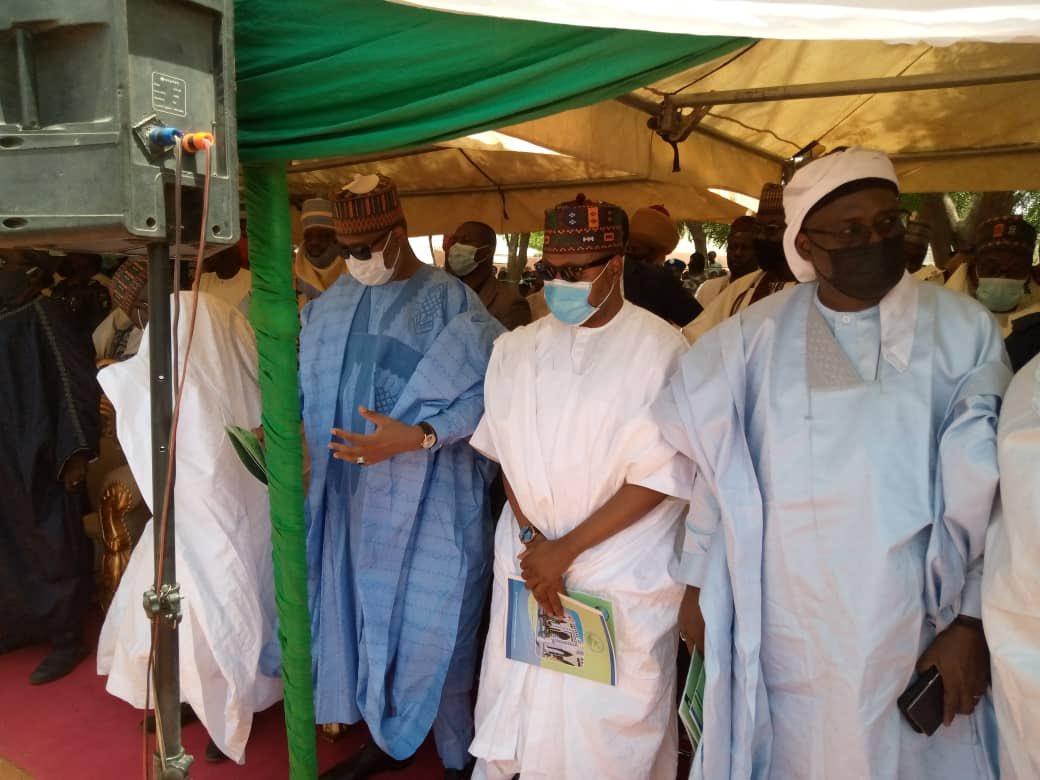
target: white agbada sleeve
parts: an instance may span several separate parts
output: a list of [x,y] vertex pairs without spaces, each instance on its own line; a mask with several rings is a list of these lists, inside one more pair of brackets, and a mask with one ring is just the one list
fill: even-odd
[[1000,496],[987,537],[985,574],[982,595],[983,618],[991,653],[994,702],[999,726],[1001,774],[1007,780],[1026,780],[1040,777],[1040,643],[1040,455],[1040,356],[1036,357],[1017,374],[1006,396],[997,433],[1001,475]]

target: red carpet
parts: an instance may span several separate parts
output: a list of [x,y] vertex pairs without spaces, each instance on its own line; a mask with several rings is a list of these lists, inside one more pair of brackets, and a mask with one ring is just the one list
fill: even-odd
[[[45,686],[30,686],[27,675],[46,654],[48,647],[34,647],[0,655],[0,756],[26,772],[36,780],[131,780],[142,777],[141,713],[104,691],[105,679],[96,675],[96,661],[92,654],[69,676]],[[281,704],[255,716],[244,767],[228,762],[216,765],[207,764],[203,756],[208,738],[199,722],[185,727],[183,737],[186,749],[195,759],[190,775],[195,780],[282,780],[288,777],[287,745]],[[368,734],[360,723],[334,745],[318,739],[319,764],[322,772],[359,749]],[[443,770],[430,739],[420,750],[413,766],[404,772],[384,776],[406,780],[433,780],[443,777]]]

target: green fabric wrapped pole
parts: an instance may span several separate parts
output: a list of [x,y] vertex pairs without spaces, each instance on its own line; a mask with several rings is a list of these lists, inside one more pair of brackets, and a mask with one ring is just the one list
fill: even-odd
[[272,528],[274,575],[285,694],[284,705],[289,751],[290,777],[294,780],[313,780],[317,775],[312,674],[310,617],[308,606],[301,416],[299,395],[297,342],[300,326],[294,289],[286,168],[284,162],[245,167],[245,196],[249,229],[249,255],[252,273],[251,323],[256,333],[259,358],[259,379],[262,400]]

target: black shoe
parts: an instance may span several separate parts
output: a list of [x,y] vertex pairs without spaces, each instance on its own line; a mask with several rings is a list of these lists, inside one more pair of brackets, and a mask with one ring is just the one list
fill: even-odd
[[[183,702],[180,706],[180,714],[182,727],[198,721],[198,716],[187,702]],[[145,729],[148,734],[155,734],[156,722],[154,713],[149,713],[144,720]]]
[[229,757],[222,752],[213,740],[211,737],[205,750],[205,760],[209,763],[220,763],[229,760]]
[[475,758],[471,758],[463,769],[445,769],[444,780],[469,780],[472,774],[476,762]]
[[33,685],[40,685],[52,682],[66,676],[90,653],[79,637],[69,636],[56,642],[52,651],[36,668],[30,675],[29,682]]
[[401,771],[411,765],[414,756],[403,760],[397,760],[380,749],[376,743],[372,742],[363,746],[361,750],[346,760],[319,776],[319,780],[364,780],[380,773]]

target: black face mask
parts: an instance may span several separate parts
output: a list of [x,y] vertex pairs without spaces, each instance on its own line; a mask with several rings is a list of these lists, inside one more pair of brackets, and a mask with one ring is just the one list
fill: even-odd
[[899,281],[906,270],[903,252],[903,236],[896,236],[860,247],[843,249],[827,250],[832,264],[831,277],[826,279],[838,291],[852,298],[869,301],[882,299]]
[[790,276],[790,270],[787,263],[782,242],[763,239],[755,239],[753,243],[754,251],[759,267],[765,272],[780,276]]

